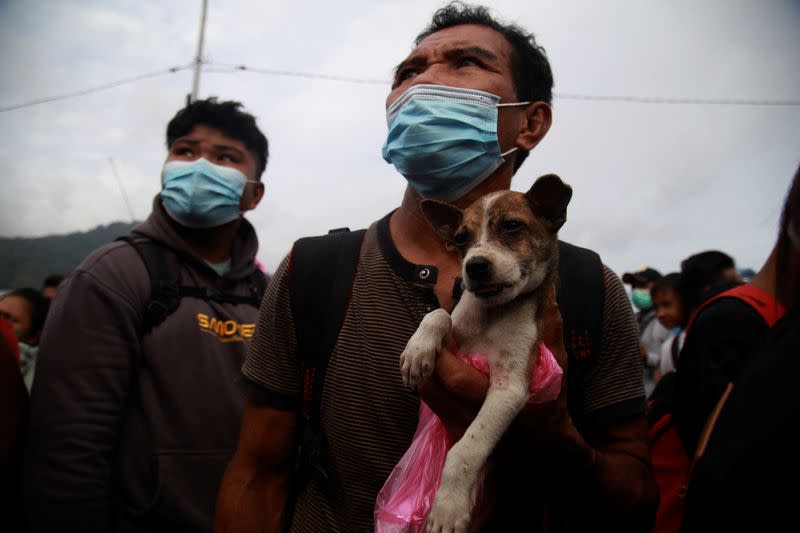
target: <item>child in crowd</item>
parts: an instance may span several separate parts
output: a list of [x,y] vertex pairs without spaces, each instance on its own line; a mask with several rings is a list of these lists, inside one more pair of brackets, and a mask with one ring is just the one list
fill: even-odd
[[657,319],[663,327],[670,331],[670,335],[664,341],[661,346],[661,354],[658,371],[656,375],[656,381],[666,374],[675,370],[680,350],[685,338],[685,326],[688,318],[680,292],[681,275],[677,273],[671,273],[655,281],[651,289],[650,293]]
[[669,335],[669,331],[662,326],[656,318],[656,314],[652,302],[650,289],[655,281],[661,278],[661,273],[650,267],[643,267],[635,271],[623,273],[622,282],[631,285],[631,300],[633,305],[637,310],[636,317],[639,330],[640,347],[644,360],[644,376],[645,394],[649,397],[655,386],[661,354],[661,346]]
[[26,387],[30,391],[32,385],[40,336],[43,329],[48,307],[48,302],[37,289],[30,288],[23,288],[9,292],[0,299],[0,315],[11,323],[17,338],[19,348],[20,366]]

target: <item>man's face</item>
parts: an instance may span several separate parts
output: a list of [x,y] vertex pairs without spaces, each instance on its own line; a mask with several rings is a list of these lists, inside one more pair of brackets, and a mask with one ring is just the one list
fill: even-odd
[[[228,136],[216,128],[197,124],[187,135],[177,138],[170,147],[165,162],[174,161],[192,161],[203,158],[214,164],[238,169],[250,180],[256,180],[257,161],[255,155],[249,151],[242,141]],[[246,184],[240,203],[240,210],[244,211],[255,207],[263,195],[263,184],[259,182]]]
[[670,329],[680,326],[683,323],[684,319],[680,296],[673,288],[665,288],[655,292],[652,297],[654,309],[658,320],[665,328]]
[[[512,47],[501,33],[481,25],[466,24],[450,27],[434,33],[424,39],[406,59],[397,67],[392,89],[386,100],[387,108],[410,87],[421,84],[431,84],[479,90],[500,96],[500,103],[513,103],[518,101],[511,70]],[[520,116],[524,121],[524,113],[520,112],[522,108],[500,108],[498,130],[501,150],[505,151],[513,147],[519,128]]]
[[0,315],[11,323],[17,338],[21,341],[28,343],[31,332],[32,324],[32,320],[30,304],[23,298],[14,295],[10,295],[0,300]]

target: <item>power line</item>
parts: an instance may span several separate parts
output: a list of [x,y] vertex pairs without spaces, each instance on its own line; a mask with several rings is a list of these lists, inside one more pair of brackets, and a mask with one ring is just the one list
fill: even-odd
[[[557,99],[595,101],[658,104],[730,105],[751,106],[800,106],[800,100],[768,100],[725,98],[681,98],[637,96],[613,96],[560,93],[556,93],[552,96]],[[268,75],[296,77],[311,79],[320,79],[353,83],[389,85],[389,81],[376,79],[338,76],[304,72],[250,67],[243,65],[208,64],[206,71],[214,73],[233,73],[239,71],[251,72]]]
[[46,103],[85,95],[113,88],[130,83],[167,74],[173,73],[191,68],[193,64],[188,65],[172,67],[168,69],[147,73],[140,75],[115,81],[81,90],[69,93],[42,98],[8,106],[0,107],[0,112],[5,112]]
[[225,73],[231,73],[239,71],[243,71],[269,75],[295,77],[310,79],[320,79],[332,81],[338,81],[350,83],[384,85],[390,85],[387,80],[351,77],[314,73],[252,67],[244,65],[209,64],[210,68],[206,68],[206,72]]
[[632,96],[609,96],[556,93],[553,98],[561,99],[595,101],[624,102],[636,103],[657,104],[684,104],[707,105],[728,105],[751,106],[800,106],[800,100],[768,100],[746,99],[737,99],[687,98],[652,97]]
[[[553,98],[566,100],[653,104],[714,105],[739,106],[772,106],[795,107],[800,106],[800,100],[771,100],[724,98],[678,98],[651,96],[594,95],[571,93],[555,93]],[[213,64],[204,62],[206,72],[226,74],[241,72],[249,72],[265,75],[280,76],[374,85],[390,85],[388,80],[331,75],[307,72],[253,67],[242,65]],[[132,77],[70,93],[48,97],[3,107],[0,107],[0,113],[50,102],[85,95],[141,80],[197,67],[194,61],[189,64]]]

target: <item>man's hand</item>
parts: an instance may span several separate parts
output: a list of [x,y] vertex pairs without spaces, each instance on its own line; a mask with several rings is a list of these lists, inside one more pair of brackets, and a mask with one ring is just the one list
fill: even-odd
[[457,441],[463,434],[476,415],[482,404],[489,387],[489,378],[476,369],[461,360],[454,354],[443,347],[436,358],[433,375],[421,383],[418,388],[421,399],[429,406],[446,426],[451,442]]

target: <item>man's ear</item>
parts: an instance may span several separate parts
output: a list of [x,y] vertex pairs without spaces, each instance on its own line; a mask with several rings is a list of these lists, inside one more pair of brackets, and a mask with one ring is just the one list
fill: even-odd
[[535,148],[548,132],[552,122],[552,109],[548,103],[541,101],[535,101],[528,105],[525,109],[524,117],[525,121],[521,125],[515,144],[520,150],[528,152]]
[[534,213],[548,221],[551,225],[552,231],[557,232],[566,221],[566,210],[572,196],[572,188],[566,184],[555,174],[550,174],[539,177],[525,195]]
[[253,184],[253,194],[242,210],[245,211],[255,209],[260,202],[263,198],[265,193],[265,187],[262,181],[258,181],[257,183]]
[[423,199],[420,204],[424,215],[429,224],[445,243],[450,243],[456,231],[461,225],[463,218],[463,213],[459,208],[447,203],[429,199]]

